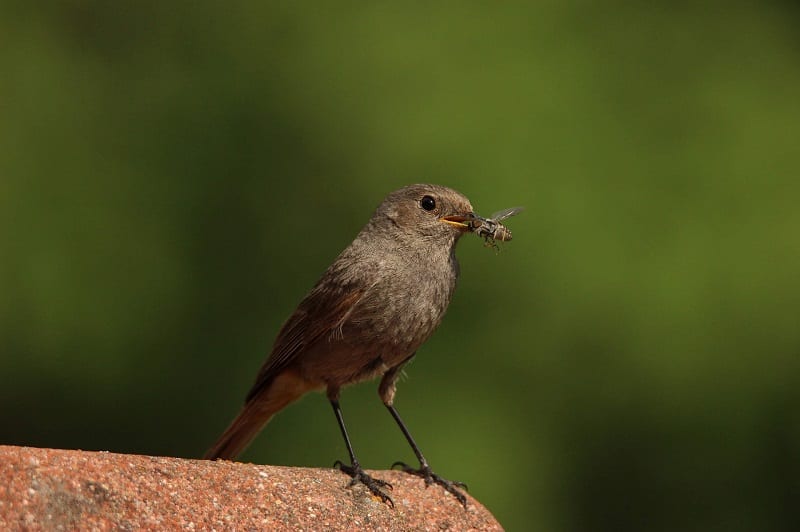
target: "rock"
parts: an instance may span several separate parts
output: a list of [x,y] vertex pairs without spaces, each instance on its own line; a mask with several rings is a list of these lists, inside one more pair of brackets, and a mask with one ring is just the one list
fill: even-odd
[[349,478],[338,470],[258,465],[224,461],[218,462],[97,452],[0,446],[0,530],[244,530],[502,530],[501,526],[482,505],[469,496],[466,510],[454,497],[437,485],[426,487],[422,479],[397,471],[370,471],[374,476],[392,483],[394,509],[374,497],[361,485],[348,487]]

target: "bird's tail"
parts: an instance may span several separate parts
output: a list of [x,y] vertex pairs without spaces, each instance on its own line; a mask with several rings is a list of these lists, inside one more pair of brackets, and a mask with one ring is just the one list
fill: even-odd
[[248,401],[237,416],[215,443],[204,455],[204,459],[234,459],[241,454],[261,430],[277,412],[313,388],[296,374],[288,371],[280,374]]

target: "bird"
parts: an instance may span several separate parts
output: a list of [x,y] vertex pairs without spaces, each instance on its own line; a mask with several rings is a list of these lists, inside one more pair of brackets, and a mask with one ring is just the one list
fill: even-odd
[[393,507],[393,501],[383,488],[392,489],[390,483],[368,475],[356,457],[342,414],[340,392],[345,386],[380,377],[378,394],[405,437],[419,462],[418,469],[401,462],[391,465],[423,478],[427,485],[440,485],[466,507],[463,483],[445,479],[434,473],[394,405],[397,380],[403,368],[441,323],[457,284],[460,269],[454,250],[461,236],[473,229],[471,221],[476,219],[471,203],[464,195],[454,189],[432,184],[416,184],[401,188],[387,195],[355,238],[332,263],[282,326],[275,340],[270,354],[262,366],[240,412],[205,455],[205,459],[234,459],[244,450],[276,413],[307,393],[316,390],[325,390],[349,453],[350,463],[337,462],[333,465],[351,477],[350,485],[361,483],[383,502]]

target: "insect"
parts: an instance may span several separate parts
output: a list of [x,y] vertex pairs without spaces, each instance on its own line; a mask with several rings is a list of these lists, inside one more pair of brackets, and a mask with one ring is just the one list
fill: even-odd
[[514,207],[499,211],[491,215],[487,218],[476,216],[470,223],[471,230],[479,236],[484,238],[486,246],[490,246],[498,249],[495,240],[506,241],[512,240],[512,232],[500,222],[505,219],[515,215],[522,211],[524,207]]

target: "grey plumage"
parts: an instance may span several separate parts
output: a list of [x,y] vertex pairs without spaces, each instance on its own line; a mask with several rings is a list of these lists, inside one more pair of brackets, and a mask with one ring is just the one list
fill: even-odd
[[207,454],[205,458],[235,458],[275,413],[310,390],[326,388],[328,397],[337,409],[340,388],[349,384],[382,376],[379,392],[384,403],[391,409],[395,392],[395,381],[402,367],[440,324],[453,294],[459,273],[455,252],[456,242],[470,227],[462,222],[473,216],[470,201],[455,190],[435,185],[410,185],[388,195],[353,241],[335,260],[281,328],[269,357],[260,370],[242,411]]

